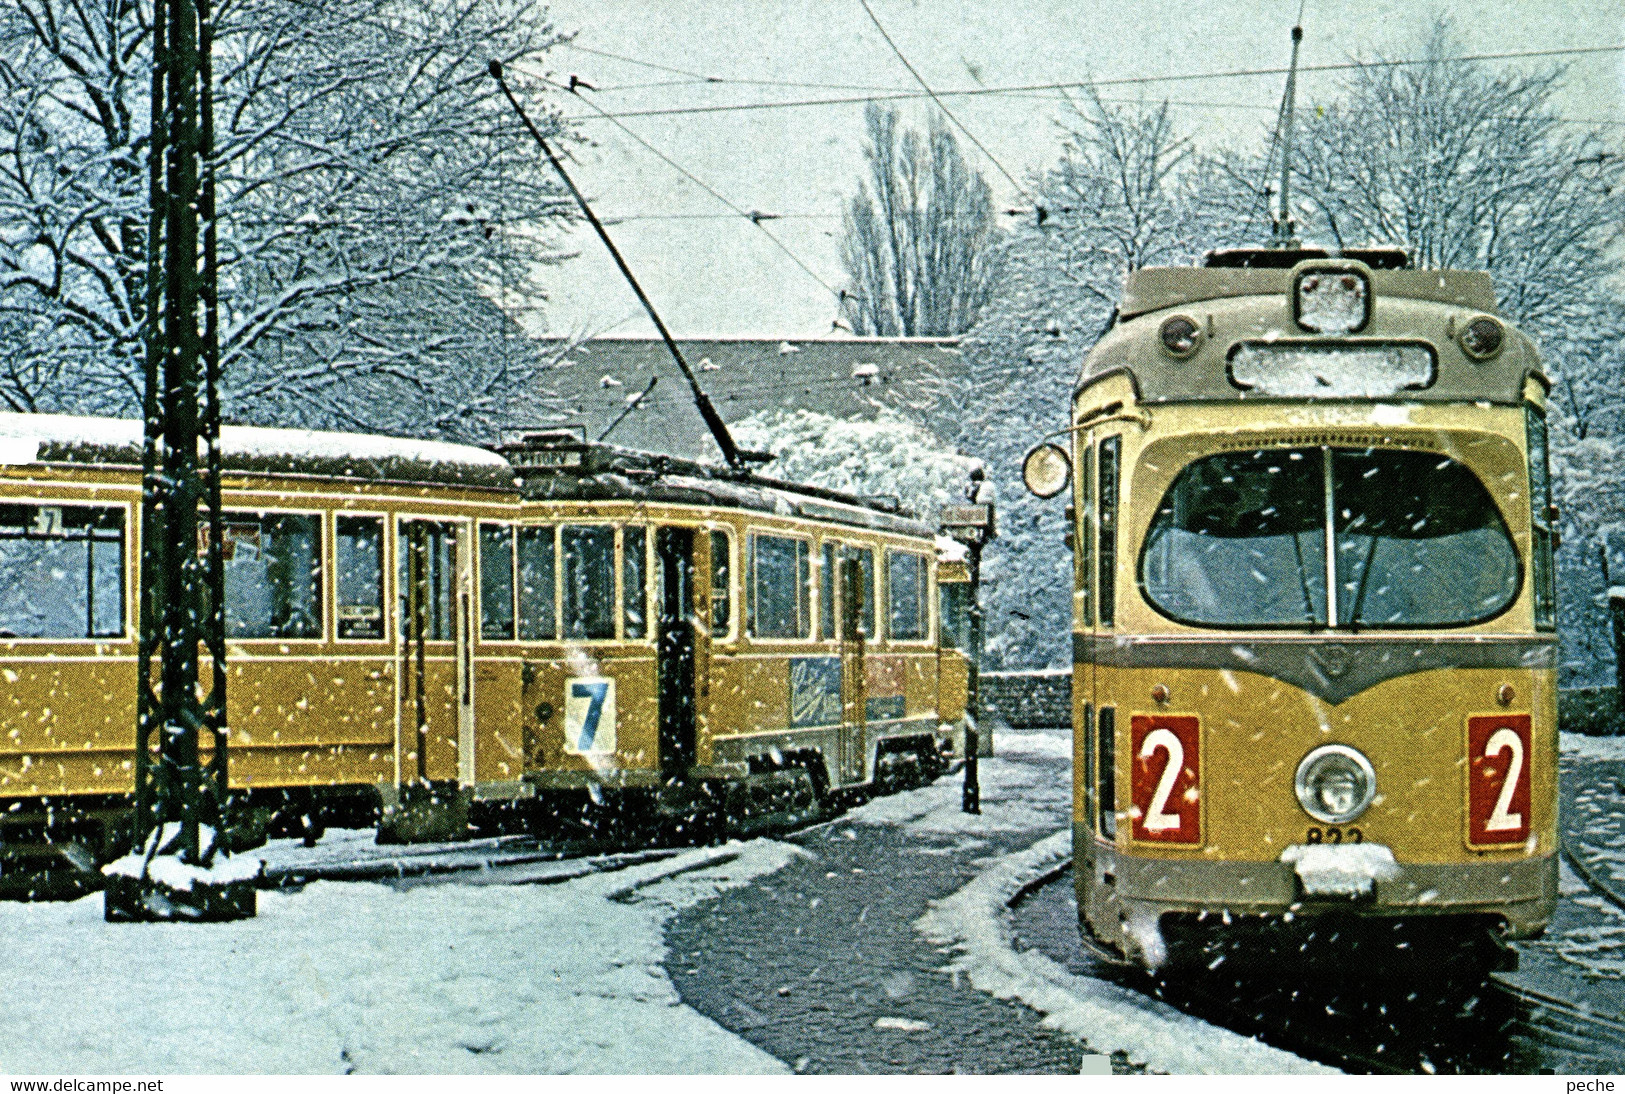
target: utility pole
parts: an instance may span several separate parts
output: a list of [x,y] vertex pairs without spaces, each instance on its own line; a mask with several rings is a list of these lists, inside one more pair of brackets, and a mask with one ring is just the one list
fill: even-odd
[[966,492],[967,505],[944,506],[941,518],[943,530],[952,538],[966,546],[970,589],[968,649],[966,653],[968,664],[966,706],[967,720],[964,743],[964,778],[962,790],[962,813],[980,814],[979,756],[981,747],[979,685],[979,673],[984,641],[984,616],[980,601],[980,565],[982,548],[996,536],[994,508],[983,470],[972,470]]
[[[131,854],[108,866],[103,914],[108,921],[220,921],[254,916],[256,864],[229,860],[225,845],[227,786],[223,562],[220,500],[220,425],[210,0],[155,0],[149,158],[150,215],[146,246],[144,447],[134,826]],[[200,696],[200,645],[208,648],[212,673],[208,695]],[[201,738],[209,735],[213,759],[204,767]]]

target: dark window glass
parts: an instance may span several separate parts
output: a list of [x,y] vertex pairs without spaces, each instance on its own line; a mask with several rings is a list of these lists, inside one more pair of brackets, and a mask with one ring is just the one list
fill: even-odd
[[821,635],[825,640],[839,638],[836,626],[836,544],[826,541],[822,544],[820,574],[820,613]]
[[551,640],[557,638],[555,595],[556,580],[555,567],[555,528],[550,526],[520,528],[518,539],[518,578],[519,637],[527,641]]
[[859,629],[866,638],[872,639],[876,637],[875,614],[875,575],[873,550],[866,548],[845,547],[843,551],[843,557],[848,560],[854,560],[858,563],[862,578],[861,585],[862,599],[859,612]]
[[[1385,627],[1456,625],[1485,620],[1503,610],[1516,594],[1519,576],[1516,555],[1502,519],[1487,491],[1466,467],[1438,454],[1395,450],[1333,450],[1316,448],[1263,450],[1221,454],[1198,460],[1180,473],[1155,515],[1141,562],[1141,579],[1147,598],[1165,613],[1186,622],[1226,625]],[[1334,538],[1332,581],[1337,598],[1328,614],[1325,546],[1329,525]]]
[[622,591],[624,610],[624,637],[629,638],[646,638],[648,606],[646,530],[640,526],[623,528],[623,548]]
[[731,625],[731,580],[732,576],[730,548],[730,538],[726,532],[711,532],[710,536],[711,558],[711,593],[713,637],[725,637]]
[[380,639],[384,637],[383,602],[383,519],[376,517],[338,516],[336,526],[337,629],[339,637],[353,639]]
[[1100,626],[1113,627],[1115,620],[1115,576],[1120,456],[1120,437],[1114,436],[1101,441],[1099,452],[1099,486],[1100,504],[1098,556],[1099,560],[1099,592],[1098,609]]
[[1115,707],[1106,706],[1098,711],[1098,776],[1099,788],[1097,804],[1098,828],[1101,835],[1109,839],[1115,839],[1117,830],[1115,782]]
[[1548,464],[1548,429],[1544,413],[1526,403],[1525,410],[1532,522],[1531,570],[1534,625],[1540,631],[1555,631],[1556,611],[1554,551],[1554,533],[1549,518],[1551,500]]
[[970,652],[970,610],[971,606],[970,583],[965,581],[949,582],[939,582],[939,636],[941,646],[966,652]]
[[607,526],[565,526],[561,527],[563,613],[563,630],[565,639],[605,640],[615,638],[615,611],[614,528]]
[[1196,461],[1182,472],[1164,498],[1151,526],[1140,569],[1147,599],[1173,617],[1187,622],[1244,625],[1316,625],[1326,619],[1325,522],[1321,458],[1318,449],[1274,449],[1220,454]]
[[1093,569],[1095,536],[1094,530],[1093,489],[1094,473],[1093,460],[1086,456],[1083,461],[1083,471],[1079,485],[1077,538],[1078,550],[1077,563],[1081,596],[1077,610],[1081,613],[1081,621],[1084,626],[1092,626],[1094,622],[1093,599],[1095,574]]
[[227,637],[236,638],[319,638],[322,632],[320,583],[322,564],[319,545],[320,518],[316,515],[227,512],[224,516],[223,553]]
[[1515,550],[1494,501],[1470,470],[1447,457],[1430,453],[1379,450],[1331,452],[1336,518],[1337,624],[1351,626],[1449,625],[1485,619],[1503,610],[1518,593],[1519,575]]
[[404,641],[414,641],[418,634],[412,612],[414,601],[414,578],[417,584],[417,603],[421,604],[423,636],[426,640],[449,641],[455,637],[454,594],[456,575],[456,531],[454,525],[422,520],[408,520],[400,524],[398,551],[399,557],[398,576]]
[[927,574],[925,559],[917,554],[887,551],[888,609],[888,634],[892,640],[915,641],[926,638]]
[[809,544],[804,540],[754,534],[751,538],[752,558],[751,583],[751,634],[756,637],[773,638],[804,638],[810,635],[809,589]]
[[120,637],[124,632],[124,511],[108,507],[0,504],[0,638],[87,638]]
[[481,638],[488,640],[512,640],[515,636],[514,567],[514,529],[509,525],[480,524]]

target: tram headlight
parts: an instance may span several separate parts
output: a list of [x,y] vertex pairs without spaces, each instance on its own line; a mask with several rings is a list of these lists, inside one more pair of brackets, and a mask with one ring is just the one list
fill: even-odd
[[1295,781],[1296,794],[1302,808],[1315,819],[1327,824],[1343,824],[1358,818],[1369,806],[1375,797],[1376,777],[1370,761],[1359,751],[1346,745],[1332,744],[1318,747],[1306,755],[1298,766]]

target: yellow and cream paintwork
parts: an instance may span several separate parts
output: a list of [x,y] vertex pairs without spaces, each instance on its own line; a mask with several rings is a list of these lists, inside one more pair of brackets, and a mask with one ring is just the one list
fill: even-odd
[[[1083,549],[1075,552],[1074,793],[1075,871],[1081,917],[1097,937],[1134,953],[1140,948],[1131,925],[1170,912],[1305,915],[1330,910],[1370,915],[1469,913],[1500,917],[1513,938],[1538,934],[1552,914],[1556,893],[1557,811],[1555,635],[1534,628],[1530,567],[1531,517],[1523,400],[1543,407],[1545,388],[1531,344],[1510,328],[1498,367],[1502,394],[1494,403],[1461,398],[1256,402],[1200,388],[1224,385],[1226,352],[1237,341],[1292,330],[1286,292],[1287,270],[1157,270],[1134,321],[1121,324],[1091,353],[1074,401],[1071,436],[1076,543],[1095,545],[1100,513],[1083,491],[1096,477],[1100,441],[1117,436],[1121,446],[1114,626],[1100,626],[1089,610]],[[1393,447],[1439,452],[1469,467],[1488,489],[1515,543],[1525,577],[1516,601],[1492,621],[1460,628],[1332,634],[1187,626],[1152,609],[1137,585],[1140,555],[1157,506],[1181,470],[1202,455],[1273,446]],[[1397,879],[1377,881],[1373,899],[1358,903],[1305,900],[1280,855],[1320,823],[1301,809],[1294,791],[1295,768],[1309,750],[1326,743],[1350,744],[1369,757],[1377,773],[1377,798],[1357,823],[1366,841],[1390,847],[1400,869]],[[1141,843],[1132,839],[1130,725],[1135,715],[1195,715],[1200,725],[1200,842],[1192,847]],[[1466,826],[1466,723],[1469,716],[1512,712],[1532,715],[1530,839],[1502,850],[1469,847]],[[1267,645],[1275,658],[1338,657],[1394,638],[1527,650],[1522,666],[1466,667],[1442,653],[1431,669],[1387,676],[1333,703],[1247,659]],[[1439,271],[1402,271],[1443,299],[1394,299],[1383,295],[1398,275],[1374,275],[1376,306],[1366,337],[1424,339],[1439,353],[1440,375],[1460,384],[1473,367],[1452,337],[1465,318],[1490,310],[1477,275],[1457,275],[1449,287]],[[1106,834],[1084,773],[1095,711],[1115,710],[1115,834]],[[1195,355],[1176,361],[1160,344],[1158,325],[1174,313],[1192,316],[1204,339]],[[1213,642],[1237,651],[1228,666],[1185,667],[1156,650],[1190,642]],[[1187,384],[1192,397],[1156,402],[1144,397],[1146,373],[1182,369],[1206,375]],[[1240,279],[1233,298],[1205,299],[1190,284],[1205,275]]]

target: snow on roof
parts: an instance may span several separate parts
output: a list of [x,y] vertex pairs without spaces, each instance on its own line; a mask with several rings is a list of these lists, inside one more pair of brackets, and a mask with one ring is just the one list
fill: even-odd
[[[233,463],[267,461],[293,463],[316,461],[359,465],[384,463],[442,468],[446,471],[507,472],[510,466],[502,456],[477,447],[444,442],[314,430],[229,426],[222,428],[222,457]],[[141,421],[68,415],[0,413],[0,463],[27,463],[39,460],[42,445],[140,452],[144,439]]]
[[934,538],[939,561],[944,563],[957,562],[964,562],[968,560],[968,546],[960,541],[944,535],[939,534]]

